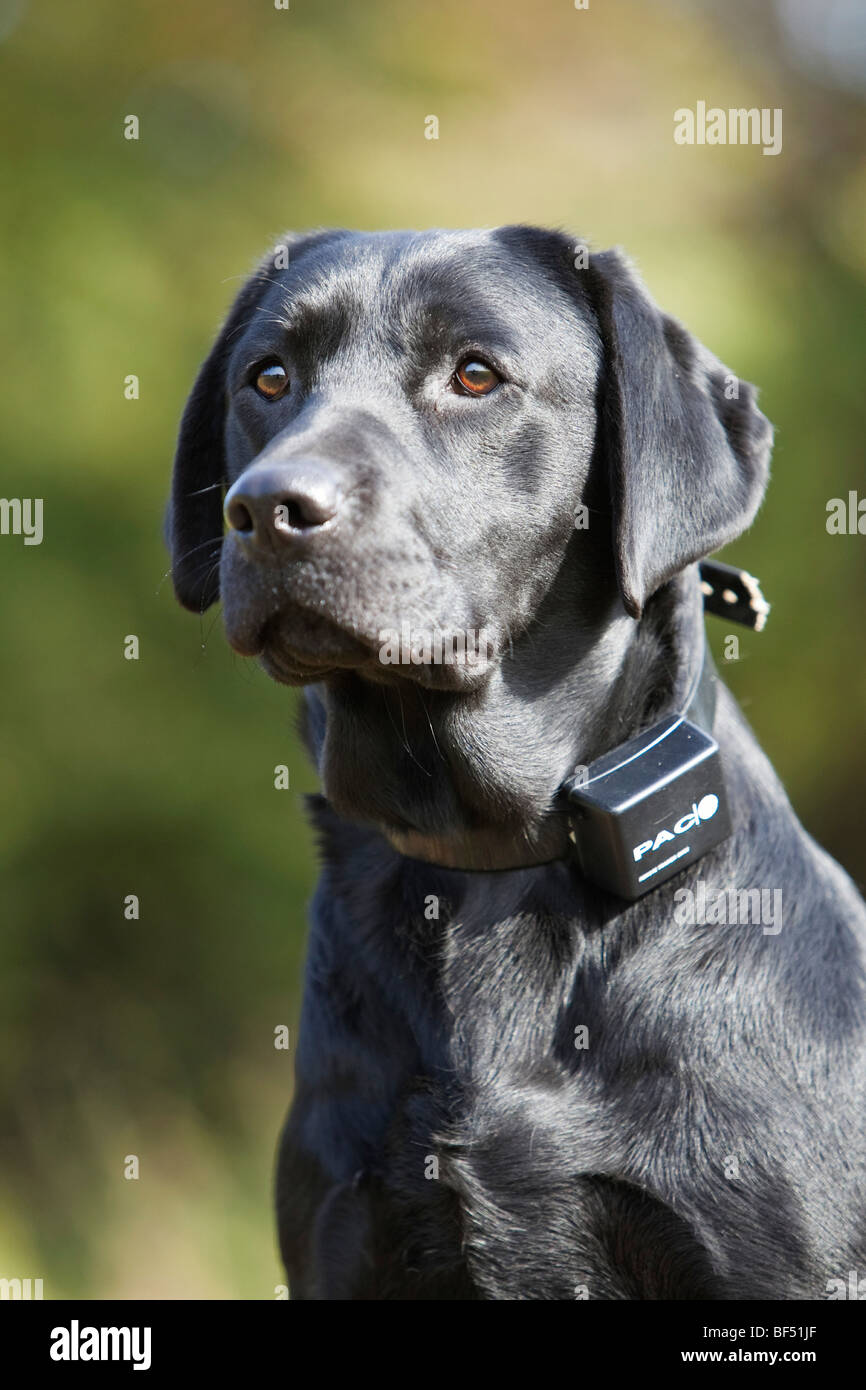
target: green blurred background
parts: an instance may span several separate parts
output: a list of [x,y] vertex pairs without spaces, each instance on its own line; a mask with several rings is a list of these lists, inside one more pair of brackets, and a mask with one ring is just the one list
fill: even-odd
[[[603,0],[480,0],[473,4],[293,0],[287,13],[268,0],[182,0],[176,4],[0,0],[0,94],[4,172],[0,274],[4,302],[3,495],[45,498],[45,540],[39,548],[2,536],[2,926],[0,956],[0,1277],[43,1277],[45,1297],[272,1297],[279,1279],[269,1193],[274,1145],[291,1090],[291,1054],[274,1049],[275,1026],[296,1027],[306,904],[316,871],[298,794],[314,785],[293,732],[295,697],[228,652],[214,611],[200,622],[174,605],[160,529],[176,426],[193,375],[244,272],[285,227],[487,225],[520,220],[567,227],[599,246],[620,243],[636,258],[653,295],[760,391],[777,431],[773,484],[758,523],[728,554],[761,577],[775,610],[765,635],[741,637],[741,661],[725,672],[809,827],[862,881],[866,680],[863,616],[866,537],[827,535],[826,501],[866,487],[863,459],[866,276],[863,6]],[[774,159],[751,147],[678,147],[672,139],[674,109],[696,104],[783,108],[783,152]],[[273,789],[275,764],[290,766],[292,791]],[[140,117],[140,141],[123,140],[125,115]],[[140,660],[123,659],[125,635],[140,637]],[[140,400],[124,400],[124,377],[140,376]],[[139,1155],[140,1179],[124,1180],[125,1155]],[[123,901],[139,894],[140,920],[124,920]],[[440,140],[423,138],[428,114],[439,116]]]

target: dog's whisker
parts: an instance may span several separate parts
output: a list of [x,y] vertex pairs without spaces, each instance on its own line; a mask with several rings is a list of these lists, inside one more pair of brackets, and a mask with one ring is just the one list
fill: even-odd
[[434,726],[425,701],[423,689],[419,688],[419,697],[422,708],[433,738],[434,745],[441,761],[446,761],[443,753],[439,745]]
[[225,487],[224,480],[219,481],[199,489],[182,494],[183,498],[189,498],[203,495],[207,493]]
[[[164,573],[160,580],[156,592],[158,596],[163,586],[168,579],[173,577],[186,560],[206,545],[213,545],[218,542],[213,537],[211,540],[204,542],[188,551],[184,555],[175,560]],[[200,568],[212,562],[213,558],[213,552],[202,559],[201,565],[193,568],[189,578],[194,579],[198,573]],[[221,546],[222,537],[218,539]]]

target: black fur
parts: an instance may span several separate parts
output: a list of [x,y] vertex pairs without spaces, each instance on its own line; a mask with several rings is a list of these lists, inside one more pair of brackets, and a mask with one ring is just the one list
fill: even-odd
[[[228,640],[287,684],[305,684],[305,733],[325,791],[312,802],[323,866],[313,908],[294,1102],[283,1137],[278,1168],[278,1229],[295,1299],[803,1299],[827,1297],[828,1281],[866,1275],[865,908],[849,878],[806,835],[732,698],[720,687],[715,732],[723,752],[733,819],[732,837],[676,878],[630,906],[587,883],[571,862],[559,785],[569,773],[680,705],[701,660],[703,615],[695,562],[750,524],[766,485],[771,433],[753,395],[678,324],[658,312],[619,253],[595,255],[584,270],[562,234],[515,226],[493,232],[329,233],[293,240],[288,270],[266,261],[243,291],[190,397],[177,454],[170,530],[179,598],[196,609],[215,598],[217,557]],[[334,518],[304,534],[232,532],[219,549],[221,491],[237,483],[232,496],[324,490],[337,500]],[[782,926],[681,924],[675,894],[701,881],[710,889],[782,889]],[[487,629],[491,646],[480,663],[381,665],[380,634],[407,621],[413,630]],[[451,373],[468,352],[491,362],[504,383],[481,400],[455,394]],[[249,384],[257,363],[278,357],[292,382],[280,400],[264,401]],[[578,507],[587,507],[588,529],[574,529]]]

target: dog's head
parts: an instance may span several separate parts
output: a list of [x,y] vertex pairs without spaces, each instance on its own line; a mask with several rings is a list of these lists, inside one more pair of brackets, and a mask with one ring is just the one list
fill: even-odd
[[679,570],[739,535],[754,517],[766,480],[772,432],[748,385],[732,375],[679,325],[656,308],[618,252],[588,257],[563,234],[512,226],[495,231],[362,234],[338,231],[286,239],[287,254],[269,257],[243,288],[194,386],[181,425],[168,523],[176,591],[183,605],[200,612],[221,594],[228,640],[239,653],[258,656],[272,676],[290,684],[313,682],[347,669],[384,683],[408,679],[444,689],[472,688],[528,628],[571,553],[583,578],[578,595],[592,623],[617,610],[638,619],[647,599]]

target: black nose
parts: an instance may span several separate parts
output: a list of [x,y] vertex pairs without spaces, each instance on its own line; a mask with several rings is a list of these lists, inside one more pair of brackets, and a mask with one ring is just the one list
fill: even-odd
[[280,542],[291,542],[312,535],[337,515],[341,498],[337,477],[325,462],[309,459],[278,462],[263,462],[249,466],[226,493],[224,512],[226,524],[248,543],[267,546]]

